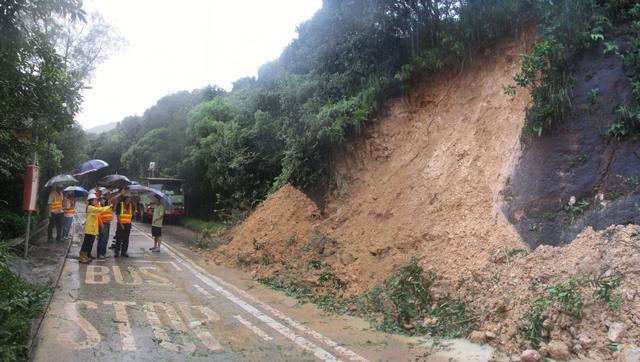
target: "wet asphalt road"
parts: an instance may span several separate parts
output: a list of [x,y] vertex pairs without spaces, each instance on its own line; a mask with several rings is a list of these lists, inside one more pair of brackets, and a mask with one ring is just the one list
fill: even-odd
[[162,252],[153,254],[147,250],[153,245],[148,225],[135,224],[130,237],[129,258],[114,258],[110,255],[104,262],[95,260],[89,265],[77,263],[80,241],[73,244],[59,282],[39,333],[31,356],[33,361],[173,361],[194,360],[237,361],[334,361],[421,360],[446,361],[450,358],[467,361],[486,361],[492,352],[488,349],[464,344],[450,351],[432,351],[418,346],[422,341],[383,334],[372,330],[366,323],[356,318],[326,315],[309,305],[301,306],[290,299],[256,284],[240,272],[203,264],[201,258],[175,239],[184,237],[184,233],[166,234]]

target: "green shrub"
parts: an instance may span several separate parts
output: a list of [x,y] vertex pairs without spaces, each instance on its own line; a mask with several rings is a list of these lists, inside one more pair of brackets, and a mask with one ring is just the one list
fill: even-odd
[[[384,331],[412,335],[418,335],[429,334],[433,336],[453,338],[465,335],[471,332],[475,326],[476,320],[468,311],[464,302],[445,295],[436,299],[431,296],[431,290],[436,279],[435,273],[425,273],[415,260],[385,280],[384,286],[376,287],[365,296],[364,308],[377,322],[378,328]],[[381,316],[381,320],[376,319],[377,314]]]
[[26,218],[24,215],[18,214],[12,211],[4,209],[0,209],[0,240],[14,238],[24,234],[26,226]]
[[39,316],[42,311],[43,305],[50,292],[48,288],[30,285],[9,270],[5,263],[7,255],[3,242],[0,252],[0,360],[7,361],[26,360],[26,345],[33,319]]

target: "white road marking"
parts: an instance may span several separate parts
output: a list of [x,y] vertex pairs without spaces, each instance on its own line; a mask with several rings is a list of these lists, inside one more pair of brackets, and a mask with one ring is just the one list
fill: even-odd
[[87,284],[108,284],[110,281],[110,272],[108,267],[104,266],[88,265],[86,269],[85,282]]
[[[305,338],[297,335],[289,328],[260,311],[256,308],[225,289],[212,279],[233,289],[248,299],[270,311],[296,328],[310,335],[335,349],[337,351],[347,356],[353,361],[368,362],[365,358],[333,341],[317,332],[310,329],[304,326],[238,288],[216,276],[212,275],[196,264],[191,261],[175,249],[167,244],[164,245],[166,252],[195,275],[199,279],[207,285],[252,315],[277,331],[300,346],[312,352],[317,358],[327,361],[340,361],[339,359],[320,347],[311,342]],[[151,240],[154,240],[149,234],[143,233],[144,236]]]
[[136,302],[120,301],[108,301],[104,300],[102,304],[109,305],[113,305],[115,312],[115,319],[114,321],[118,322],[117,327],[121,338],[121,342],[123,351],[136,351],[136,346],[130,323],[128,314],[126,310],[126,306],[131,306],[136,305]]
[[[223,349],[222,345],[218,342],[204,326],[208,322],[220,320],[220,316],[216,313],[207,307],[201,306],[189,306],[185,304],[179,304],[180,309],[188,321],[190,327],[196,335],[206,347],[213,351],[222,351]],[[192,308],[198,310],[205,316],[206,320],[200,320],[196,319],[191,311]]]
[[150,266],[148,267],[138,267],[139,272],[144,275],[146,279],[150,279],[147,282],[153,285],[164,286],[168,286],[172,285],[170,280],[160,276],[156,273],[157,268]]
[[130,267],[128,267],[129,272],[132,278],[132,282],[125,282],[122,273],[120,269],[120,266],[116,265],[112,265],[114,277],[117,283],[124,285],[140,285],[143,283],[142,279],[138,273],[134,268]]
[[65,304],[64,308],[67,319],[77,324],[82,330],[86,336],[84,340],[79,342],[75,340],[75,330],[71,329],[58,335],[58,340],[64,345],[71,349],[79,350],[82,349],[95,348],[101,341],[101,336],[93,325],[79,314],[78,305],[83,305],[88,309],[97,309],[97,304],[91,301],[79,300],[78,301]]
[[192,285],[197,289],[195,290],[197,290],[207,298],[213,298],[213,296],[207,291],[199,285],[195,284]]
[[203,274],[219,283],[224,285],[229,288],[232,289],[245,298],[283,320],[293,327],[313,337],[331,347],[335,350],[349,357],[350,361],[368,362],[368,360],[354,352],[340,345],[336,342],[321,334],[303,325],[267,304],[257,299],[244,291],[214,275],[210,274],[187,258],[173,247],[165,245],[169,253],[173,253],[173,255],[179,262],[181,258],[188,262],[187,268],[191,265]]
[[135,260],[135,262],[142,263],[161,263],[170,264],[178,271],[183,271],[183,269],[178,266],[175,262],[171,261],[163,261],[145,260]]
[[310,351],[318,358],[324,361],[340,361],[337,358],[325,350],[302,337],[297,335],[287,327],[261,312],[257,309],[231,293],[197,270],[188,262],[183,260],[167,248],[168,253],[181,263],[197,277],[210,287],[258,319],[262,321],[301,347]]
[[241,316],[237,315],[233,317],[236,319],[242,324],[248,328],[261,338],[266,341],[270,341],[274,338],[271,337],[265,332],[256,326],[252,323],[246,320]]
[[[165,348],[177,352],[193,352],[195,349],[195,345],[186,339],[187,328],[181,320],[173,306],[163,303],[154,303],[145,303],[143,307],[148,320],[152,327],[155,337],[160,340],[160,345]],[[183,345],[171,342],[170,338],[163,326],[161,321],[156,311],[157,308],[161,308],[165,313],[171,322],[173,329],[179,331],[182,338]]]

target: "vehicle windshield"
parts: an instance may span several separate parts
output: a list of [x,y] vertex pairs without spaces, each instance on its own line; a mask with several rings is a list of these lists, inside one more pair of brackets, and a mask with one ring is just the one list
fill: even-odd
[[181,195],[184,193],[182,183],[159,183],[157,184],[150,184],[149,187],[153,188],[162,192],[166,195],[169,196],[177,195]]

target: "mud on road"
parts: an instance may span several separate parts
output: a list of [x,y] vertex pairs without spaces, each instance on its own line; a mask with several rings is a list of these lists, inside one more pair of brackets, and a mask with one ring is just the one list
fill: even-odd
[[408,360],[447,361],[451,358],[468,361],[487,361],[493,351],[462,341],[451,341],[453,348],[433,351],[424,340],[388,335],[372,330],[366,322],[350,317],[326,315],[310,305],[298,305],[295,301],[257,284],[242,272],[214,266],[203,267],[199,256],[183,244],[189,233],[174,227],[167,227],[162,253],[152,253],[147,250],[152,244],[147,225],[135,224],[132,232],[128,258],[109,258],[86,265],[77,262],[80,241],[73,244],[31,356],[34,361],[73,361],[114,360],[161,361],[194,360],[241,361],[275,360],[280,361],[349,360],[353,361]]

